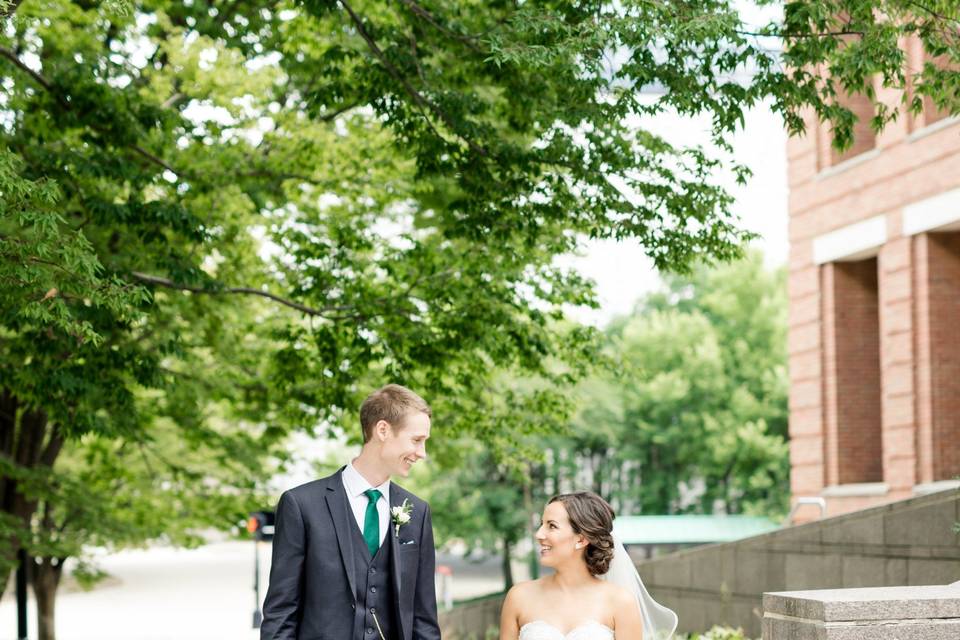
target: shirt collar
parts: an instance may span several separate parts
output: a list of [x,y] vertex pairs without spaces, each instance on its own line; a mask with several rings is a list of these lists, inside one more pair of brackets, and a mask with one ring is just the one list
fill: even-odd
[[373,487],[356,469],[351,462],[347,464],[343,471],[343,481],[349,495],[353,497],[363,496],[365,491],[374,488],[379,491],[389,505],[389,496],[390,480],[388,479],[383,483],[377,487]]

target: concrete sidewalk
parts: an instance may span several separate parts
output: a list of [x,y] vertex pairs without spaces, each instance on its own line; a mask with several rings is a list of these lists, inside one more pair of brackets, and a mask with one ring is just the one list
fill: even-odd
[[[253,581],[254,542],[219,542],[193,550],[178,550],[161,547],[138,551],[128,551],[104,558],[100,564],[112,577],[92,591],[62,593],[57,596],[57,640],[258,640],[259,634],[251,627],[254,603]],[[454,572],[454,595],[458,600],[501,590],[499,559],[492,558],[478,564],[444,555],[437,562],[450,565]],[[11,587],[0,604],[0,640],[16,640],[16,614]],[[270,561],[270,543],[261,543],[259,550],[261,561],[261,598],[265,593]],[[29,615],[29,639],[36,639],[36,613],[31,599]]]

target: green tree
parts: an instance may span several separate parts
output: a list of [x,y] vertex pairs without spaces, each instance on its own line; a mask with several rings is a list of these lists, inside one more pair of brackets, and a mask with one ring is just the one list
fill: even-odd
[[[78,559],[78,568],[74,573],[83,586],[90,586],[104,576],[89,552],[94,547],[111,551],[156,542],[188,547],[203,544],[205,530],[243,521],[248,512],[264,503],[256,485],[271,473],[262,452],[251,448],[252,442],[234,427],[228,441],[197,448],[181,438],[179,430],[166,419],[151,428],[151,441],[135,443],[92,434],[67,442],[52,471],[40,477],[19,476],[25,490],[38,503],[32,529],[21,533],[30,560],[31,580],[37,604],[39,640],[55,640],[55,600],[67,559]],[[12,468],[6,472],[15,475],[23,468]],[[224,456],[224,450],[230,448],[231,456]]]
[[765,270],[760,255],[752,252],[746,259],[714,268],[696,267],[690,275],[670,277],[665,291],[647,297],[632,316],[618,320],[608,329],[610,354],[618,364],[616,373],[582,386],[583,407],[574,423],[573,434],[559,443],[575,466],[588,466],[595,490],[610,497],[621,511],[658,514],[691,511],[711,513],[717,508],[729,513],[748,512],[778,516],[786,510],[788,494],[786,331],[786,296],[783,270]]
[[511,565],[517,544],[528,535],[530,524],[529,510],[524,500],[525,478],[475,444],[464,457],[464,464],[454,472],[436,474],[428,490],[438,536],[443,542],[460,541],[466,545],[468,558],[476,550],[500,555],[505,591],[515,583]]
[[[686,276],[667,276],[664,290],[641,299],[632,315],[614,320],[604,333],[605,341],[597,372],[580,382],[567,396],[577,409],[567,422],[568,406],[547,421],[518,407],[512,419],[537,421],[540,428],[523,439],[523,448],[500,462],[484,450],[483,442],[459,442],[451,459],[426,487],[436,511],[438,537],[504,555],[504,584],[511,584],[508,561],[519,541],[530,534],[530,520],[552,494],[586,488],[606,497],[620,515],[716,511],[774,516],[784,516],[789,496],[789,466],[787,445],[786,292],[784,269],[768,270],[758,252],[751,252],[742,260],[719,266],[698,265]],[[501,384],[501,394],[521,384]]]

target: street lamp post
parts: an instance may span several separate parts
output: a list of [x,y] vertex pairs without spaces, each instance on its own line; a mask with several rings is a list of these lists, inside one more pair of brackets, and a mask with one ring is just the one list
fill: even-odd
[[261,511],[252,513],[247,522],[247,530],[254,536],[254,582],[253,586],[255,597],[255,604],[252,622],[252,628],[257,630],[261,627],[263,616],[260,604],[260,575],[259,542],[272,540],[274,529],[274,512]]
[[19,563],[16,572],[16,587],[18,640],[27,640],[27,579],[28,561],[26,550],[21,548],[18,552],[18,557]]

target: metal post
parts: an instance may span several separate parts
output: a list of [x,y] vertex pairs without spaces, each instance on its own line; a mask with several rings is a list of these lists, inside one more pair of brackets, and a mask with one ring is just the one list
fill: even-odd
[[16,573],[17,624],[18,634],[17,636],[18,640],[27,640],[27,572],[28,568],[27,563],[27,555],[25,549],[19,549],[18,554],[19,564]]
[[254,576],[255,607],[253,614],[253,628],[258,630],[261,626],[263,616],[260,607],[260,601],[259,578],[260,573],[259,552],[259,542],[255,537],[254,542],[255,555]]

